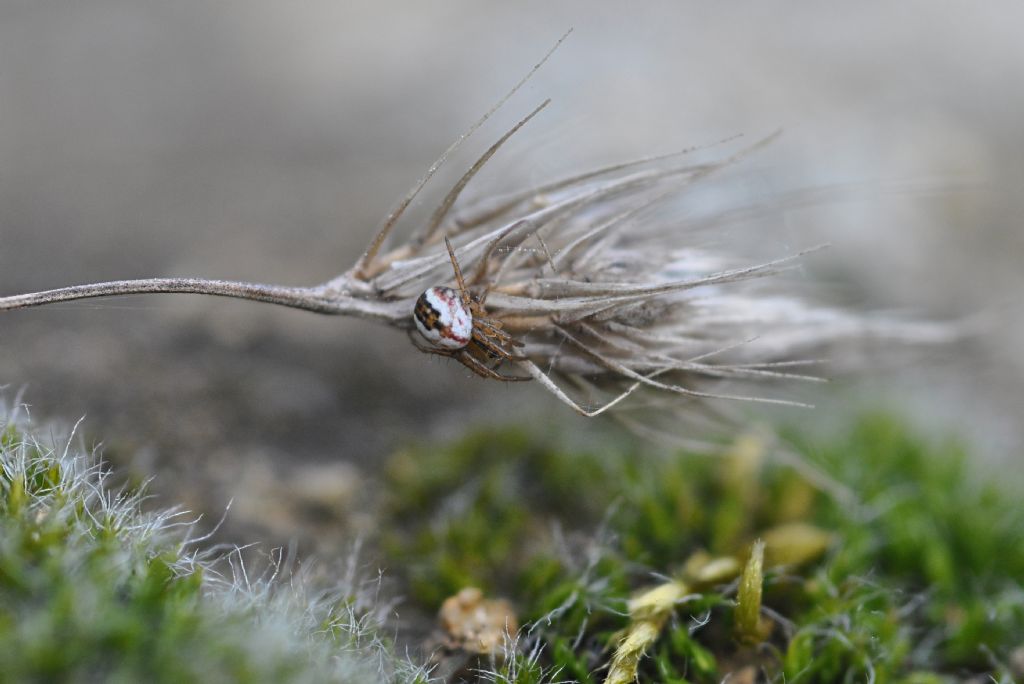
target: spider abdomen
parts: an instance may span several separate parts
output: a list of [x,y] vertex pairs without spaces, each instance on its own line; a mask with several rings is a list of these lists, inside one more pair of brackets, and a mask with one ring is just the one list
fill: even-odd
[[417,299],[414,310],[414,318],[417,329],[433,346],[444,349],[455,350],[465,348],[472,339],[473,319],[470,309],[463,301],[457,290],[446,287],[433,287],[428,289]]

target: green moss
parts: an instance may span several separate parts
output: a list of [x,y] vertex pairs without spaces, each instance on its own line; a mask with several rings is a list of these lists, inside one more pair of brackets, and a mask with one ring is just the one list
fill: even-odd
[[969,459],[962,447],[951,442],[936,447],[913,437],[892,418],[878,416],[863,420],[843,443],[816,449],[817,456],[840,478],[855,484],[864,506],[856,512],[834,505],[822,505],[820,518],[841,531],[843,542],[827,569],[830,582],[837,583],[854,576],[870,577],[889,592],[903,594],[903,601],[917,606],[911,621],[927,632],[936,647],[913,655],[918,664],[954,668],[986,669],[992,665],[988,653],[1008,650],[1024,633],[1024,603],[1020,584],[1024,575],[1024,510],[1010,493],[1003,491],[994,483],[983,483],[971,474]]
[[[969,455],[958,444],[923,441],[890,417],[862,419],[849,433],[825,444],[789,437],[802,457],[854,491],[857,503],[839,502],[816,489],[792,469],[772,465],[753,439],[741,438],[728,456],[713,458],[684,454],[656,458],[624,442],[586,451],[569,447],[556,436],[519,430],[480,432],[446,448],[420,447],[397,454],[387,467],[381,543],[390,567],[425,613],[435,612],[443,599],[470,584],[513,600],[526,629],[510,657],[480,664],[479,670],[496,682],[602,681],[616,645],[642,619],[632,598],[660,594],[659,586],[686,587],[684,600],[669,599],[646,613],[649,628],[637,674],[642,682],[716,682],[745,668],[789,682],[948,682],[978,675],[1011,682],[1010,653],[1021,646],[1024,633],[1024,511],[1013,494],[973,477]],[[80,680],[137,681],[426,681],[423,672],[403,671],[373,627],[368,602],[350,587],[326,600],[289,597],[264,584],[249,585],[224,578],[223,567],[194,559],[168,513],[143,513],[137,493],[111,492],[91,458],[59,455],[15,426],[5,426],[0,441],[0,682]],[[758,613],[752,584],[738,596],[736,576],[757,537],[766,540]]]
[[333,619],[337,629],[314,631],[315,618],[331,621],[331,606],[312,599],[275,593],[271,586],[258,580],[252,585],[224,579],[213,562],[195,560],[172,513],[143,513],[138,493],[109,491],[94,459],[83,455],[58,453],[13,426],[6,426],[0,435],[0,682],[67,681],[156,682],[215,681],[258,682],[383,681],[397,675],[378,666],[387,659],[356,605],[352,607],[347,620]]
[[[768,641],[760,648],[747,647],[735,640],[735,585],[721,587],[680,605],[640,668],[641,681],[714,681],[739,668],[751,665],[792,681],[920,681],[973,672],[1001,676],[1001,664],[1024,636],[1024,510],[1010,493],[973,479],[963,448],[951,443],[934,444],[916,437],[891,417],[868,417],[831,444],[812,443],[790,436],[805,460],[848,486],[859,503],[839,502],[816,489],[792,469],[770,465],[751,440],[740,440],[730,456],[718,459],[683,454],[659,459],[625,448],[593,452],[568,450],[556,437],[515,430],[479,433],[448,448],[421,448],[401,453],[389,468],[386,549],[395,566],[412,582],[414,598],[430,612],[447,596],[470,584],[514,599],[523,620],[533,622],[532,638],[544,645],[540,666],[557,667],[563,680],[600,681],[617,636],[628,624],[625,607],[632,593],[655,582],[652,573],[682,576],[686,560],[702,549],[743,559],[750,544],[760,534],[770,540],[765,558],[793,558],[802,564],[780,572],[766,566],[762,605],[784,620],[764,620]],[[752,615],[741,624],[753,630]]]

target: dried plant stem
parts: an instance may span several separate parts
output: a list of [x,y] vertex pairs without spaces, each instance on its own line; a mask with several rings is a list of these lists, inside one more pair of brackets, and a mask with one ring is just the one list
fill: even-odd
[[0,297],[0,310],[11,310],[82,299],[139,294],[176,293],[214,295],[270,303],[325,314],[349,315],[394,323],[409,318],[405,302],[393,302],[353,297],[324,286],[308,287],[291,287],[267,284],[195,278],[151,278],[147,279],[113,281],[68,287],[38,292]]

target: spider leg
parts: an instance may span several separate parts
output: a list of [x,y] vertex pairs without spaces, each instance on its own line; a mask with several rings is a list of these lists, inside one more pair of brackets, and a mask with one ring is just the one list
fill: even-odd
[[475,373],[483,377],[505,382],[516,382],[533,380],[531,376],[515,376],[502,374],[486,365],[471,354],[467,350],[463,349],[452,356]]
[[524,359],[507,349],[498,342],[486,335],[481,331],[474,329],[473,340],[483,351],[504,360],[517,361]]
[[449,254],[462,300],[465,306],[473,310],[473,302],[465,285],[462,273],[450,241],[446,235],[444,240]]
[[473,335],[473,340],[482,350],[502,359],[511,360],[511,354],[498,343],[475,329]]
[[470,310],[475,322],[501,334],[507,335],[500,332],[504,324],[499,320],[488,316],[486,310],[480,302],[476,301],[472,301],[470,305]]
[[[481,303],[474,302],[467,289],[462,272],[455,255],[454,250],[449,239],[446,235],[444,239],[449,254],[462,300],[472,313],[474,320],[474,338],[490,349],[495,350],[495,344],[489,338],[494,337],[498,338],[498,346],[510,345],[515,346],[523,346],[521,342],[516,341],[507,333],[501,330],[501,322],[488,317]],[[487,328],[491,335],[477,335],[477,328]],[[513,358],[503,349],[497,354],[508,359]]]
[[[422,352],[455,359],[481,377],[507,382],[530,381],[532,377],[526,376],[514,376],[502,374],[491,368],[471,354],[467,349],[451,350],[440,349],[424,345],[417,340],[413,331],[408,331],[409,336],[415,347]],[[510,360],[516,360],[510,356],[502,356]]]
[[496,320],[483,317],[474,317],[475,324],[480,328],[484,335],[491,339],[496,339],[501,346],[523,347],[524,343],[515,339],[508,333],[503,330],[501,322]]
[[508,333],[503,330],[500,322],[487,318],[474,316],[474,323],[477,328],[488,332],[490,337],[494,337],[500,339],[503,343],[510,341],[511,337]]
[[[470,300],[469,305],[474,321],[474,332],[480,332],[473,336],[490,349],[492,344],[496,344],[501,347],[522,347],[523,343],[515,339],[502,329],[503,325],[501,321],[487,316],[487,312],[482,305],[482,301],[478,302]],[[502,350],[501,356],[511,359],[507,351]]]
[[503,330],[504,323],[498,319],[487,316],[487,312],[480,306],[478,305],[472,308],[473,319],[482,327],[486,328],[502,338],[510,338],[509,334]]

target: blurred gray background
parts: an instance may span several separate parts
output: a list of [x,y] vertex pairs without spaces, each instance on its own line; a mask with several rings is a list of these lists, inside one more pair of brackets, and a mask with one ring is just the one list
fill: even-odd
[[[745,165],[736,201],[767,200],[809,188],[827,189],[824,202],[772,211],[762,230],[744,237],[775,256],[827,240],[806,286],[841,304],[945,318],[990,311],[993,327],[966,352],[934,353],[856,384],[836,383],[809,422],[820,422],[852,405],[900,408],[924,426],[967,436],[999,468],[1019,464],[1024,328],[1019,308],[1024,250],[1024,53],[1021,3],[603,2],[431,2],[71,0],[5,0],[0,6],[0,291],[6,294],[116,278],[187,275],[306,285],[324,280],[350,266],[392,205],[451,141],[525,73],[569,26],[576,30],[558,53],[432,184],[409,218],[424,217],[459,171],[501,131],[547,96],[555,103],[510,144],[473,184],[474,194],[513,189],[599,164],[716,141],[739,132],[755,138],[782,127],[785,136]],[[383,456],[405,441],[451,437],[478,421],[500,422],[515,408],[589,427],[535,387],[484,383],[456,365],[415,353],[403,335],[366,323],[213,298],[160,296],[76,303],[0,316],[0,380],[9,402],[22,386],[37,418],[86,419],[86,441],[104,440],[107,456],[142,476],[157,474],[156,493],[199,510],[218,511],[234,497],[232,520],[287,538],[298,527],[327,546],[373,524],[366,484]]]

